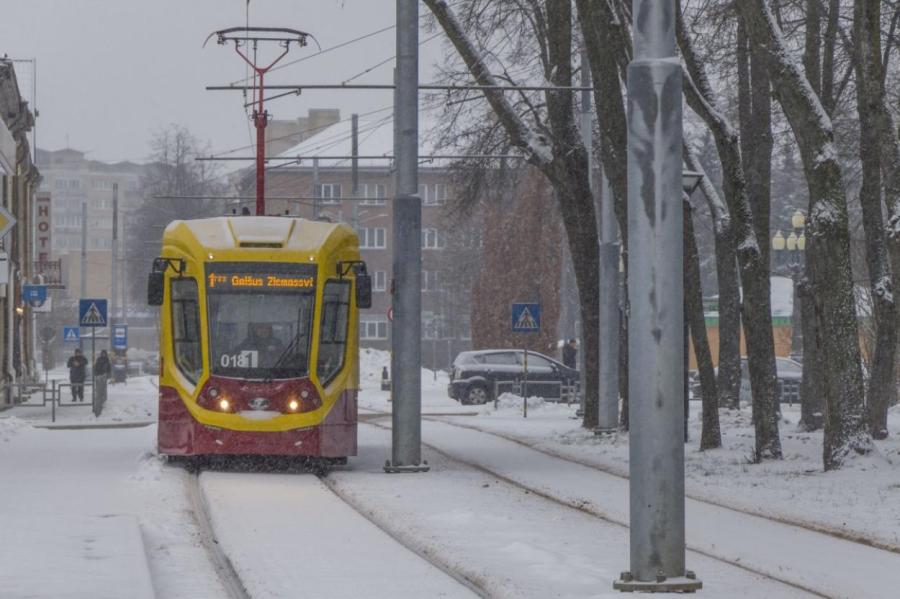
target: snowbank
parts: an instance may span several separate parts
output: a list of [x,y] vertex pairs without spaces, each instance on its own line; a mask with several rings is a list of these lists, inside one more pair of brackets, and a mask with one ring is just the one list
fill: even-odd
[[21,431],[32,428],[31,424],[26,421],[14,416],[10,416],[8,417],[0,417],[0,441],[6,442]]

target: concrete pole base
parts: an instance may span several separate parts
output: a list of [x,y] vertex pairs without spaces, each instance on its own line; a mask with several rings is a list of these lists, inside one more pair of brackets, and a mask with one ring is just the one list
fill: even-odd
[[421,464],[411,465],[392,465],[390,460],[386,460],[384,467],[384,473],[408,473],[427,472],[430,470],[430,466],[428,466],[427,461],[423,461]]
[[661,575],[654,581],[637,581],[630,572],[622,572],[620,579],[613,583],[613,589],[625,592],[670,593],[694,593],[702,588],[702,582],[696,578],[696,573],[686,569],[684,577],[667,577]]

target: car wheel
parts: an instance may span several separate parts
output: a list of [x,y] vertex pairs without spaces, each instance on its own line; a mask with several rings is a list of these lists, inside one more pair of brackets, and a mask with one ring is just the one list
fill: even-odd
[[477,405],[487,403],[489,399],[486,388],[482,385],[476,385],[471,385],[467,392],[462,403],[466,405]]

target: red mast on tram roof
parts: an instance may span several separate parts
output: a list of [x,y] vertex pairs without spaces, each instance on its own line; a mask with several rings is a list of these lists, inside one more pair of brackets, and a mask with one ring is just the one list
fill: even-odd
[[[236,52],[254,71],[259,80],[253,90],[256,95],[253,100],[256,106],[251,117],[257,131],[256,166],[256,215],[265,215],[265,131],[268,121],[268,114],[264,107],[264,75],[288,53],[291,43],[297,43],[299,47],[306,46],[309,33],[287,28],[253,27],[233,27],[213,32],[204,43],[204,47],[212,36],[217,36],[217,44],[224,45],[229,41],[233,41]],[[282,52],[266,66],[261,66],[256,63],[258,42],[275,42],[283,48]],[[240,47],[249,45],[252,47],[253,57],[252,60]]]

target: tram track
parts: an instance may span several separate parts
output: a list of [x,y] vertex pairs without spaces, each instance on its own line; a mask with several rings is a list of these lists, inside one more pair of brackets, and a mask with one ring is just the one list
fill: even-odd
[[199,481],[201,471],[186,473],[187,494],[198,529],[201,541],[218,576],[230,599],[252,599],[236,571],[231,561],[222,548],[216,536],[206,502]]
[[446,574],[482,598],[489,598],[490,594],[486,590],[484,581],[460,571],[439,558],[436,554],[419,545],[415,540],[390,528],[384,520],[362,506],[326,475],[318,475],[323,484],[338,498],[345,504],[395,541],[419,557]]
[[[574,510],[602,521],[626,529],[630,528],[628,522],[598,509],[589,502],[566,498],[534,485],[526,484],[499,471],[441,448],[433,444],[423,441],[422,445],[445,459],[462,465],[495,478],[500,481],[524,492],[532,494],[560,506]],[[695,544],[689,543],[685,546],[691,552],[809,594],[826,599],[842,599],[845,595],[831,593],[780,575],[767,568],[755,567],[741,560],[717,554]],[[448,423],[436,417],[434,421],[453,426],[457,426],[490,435],[491,432],[481,430],[476,427],[470,427]],[[373,419],[365,424],[389,431],[392,427],[380,423]],[[533,450],[564,461],[570,461],[539,450]],[[715,506],[724,509],[731,509],[726,506]],[[772,519],[775,524],[785,524]],[[822,534],[814,530],[808,530],[813,533]],[[507,440],[499,435],[493,435]]]
[[[276,474],[303,476],[316,478],[329,495],[368,522],[393,544],[415,556],[443,573],[475,596],[480,597],[490,597],[484,588],[483,582],[456,569],[440,559],[410,536],[406,535],[392,527],[345,492],[328,475],[304,469],[287,468],[282,471],[275,471]],[[201,541],[218,576],[228,594],[228,599],[254,599],[248,590],[216,535],[210,508],[200,482],[201,475],[220,471],[201,467],[193,472],[186,472],[187,493],[194,517],[198,527]],[[251,477],[258,474],[252,472],[246,473],[236,472]]]
[[[900,545],[868,537],[861,533],[843,530],[819,523],[787,517],[774,515],[762,511],[744,507],[686,491],[685,497],[696,502],[771,521],[783,525],[790,526],[879,550],[900,555]],[[447,416],[456,416],[455,414],[441,415],[423,415],[423,419],[492,436],[518,445],[550,457],[591,469],[627,481],[629,476],[616,468],[604,466],[600,464],[548,448],[522,438],[469,424],[464,424],[447,419]],[[378,420],[390,417],[390,413],[368,409],[373,413],[367,418],[360,421],[372,424]]]

